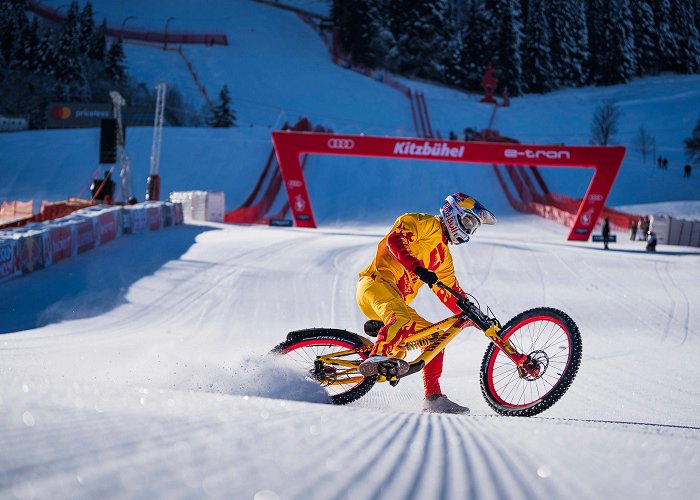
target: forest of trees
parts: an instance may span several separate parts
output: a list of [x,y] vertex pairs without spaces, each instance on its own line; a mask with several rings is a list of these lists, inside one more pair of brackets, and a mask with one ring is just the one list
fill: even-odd
[[[47,106],[51,102],[110,102],[109,92],[113,90],[120,92],[130,106],[155,106],[155,94],[142,83],[136,83],[128,74],[122,39],[108,40],[106,21],[95,23],[91,2],[86,3],[82,8],[75,1],[67,5],[66,17],[61,23],[45,22],[28,15],[25,0],[0,0],[0,115],[28,118],[30,128],[43,128],[46,121]],[[176,89],[169,89],[165,113],[167,123],[171,125],[201,125],[204,121],[202,113],[195,111],[182,97]]]
[[331,13],[339,46],[354,62],[404,75],[428,79],[470,90],[480,90],[481,79],[488,64],[493,63],[499,83],[511,96],[526,93],[545,93],[558,88],[625,83],[635,76],[654,75],[663,72],[700,73],[700,0],[353,0],[333,0]]

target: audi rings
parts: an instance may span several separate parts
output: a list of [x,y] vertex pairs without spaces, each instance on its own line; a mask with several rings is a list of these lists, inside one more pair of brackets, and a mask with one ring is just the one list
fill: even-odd
[[337,149],[348,150],[353,149],[355,145],[354,141],[352,139],[342,138],[330,138],[327,143],[329,148],[333,149]]

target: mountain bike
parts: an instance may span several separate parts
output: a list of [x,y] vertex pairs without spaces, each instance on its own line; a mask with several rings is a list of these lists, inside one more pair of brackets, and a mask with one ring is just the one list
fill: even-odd
[[[538,307],[520,313],[502,326],[489,308],[484,313],[472,295],[464,296],[439,281],[436,285],[454,295],[461,312],[409,335],[396,349],[407,352],[420,349],[421,353],[409,363],[409,371],[401,376],[385,377],[381,375],[363,377],[358,368],[360,364],[370,353],[373,343],[369,338],[346,330],[327,328],[304,329],[288,333],[286,340],[272,349],[271,353],[323,387],[334,404],[346,404],[361,398],[378,382],[388,382],[394,386],[403,378],[419,372],[464,329],[471,326],[480,329],[490,341],[482,360],[480,372],[481,391],[488,405],[498,414],[510,416],[533,416],[545,411],[558,401],[571,385],[579,369],[582,353],[582,341],[578,326],[565,312],[549,307]],[[365,325],[365,333],[374,337],[383,323],[370,320]]]

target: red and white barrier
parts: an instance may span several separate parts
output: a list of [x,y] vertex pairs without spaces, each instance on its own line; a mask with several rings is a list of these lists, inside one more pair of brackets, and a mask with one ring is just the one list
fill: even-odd
[[155,230],[183,223],[182,205],[169,202],[149,202],[131,206],[113,206],[101,205],[88,207],[74,212],[69,216],[42,223],[0,231],[0,283],[10,280],[14,277],[48,267],[61,261],[103,245],[123,235]]

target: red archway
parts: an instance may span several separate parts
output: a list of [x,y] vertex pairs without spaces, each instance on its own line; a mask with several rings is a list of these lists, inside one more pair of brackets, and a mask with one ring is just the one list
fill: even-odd
[[483,164],[505,164],[521,166],[564,167],[594,168],[594,174],[579,208],[567,239],[571,240],[584,241],[588,240],[613,185],[626,151],[623,146],[555,146],[449,141],[425,139],[381,137],[283,131],[274,131],[271,135],[295,223],[299,227],[317,227],[299,157],[304,154],[338,155],[398,159],[410,159]]

